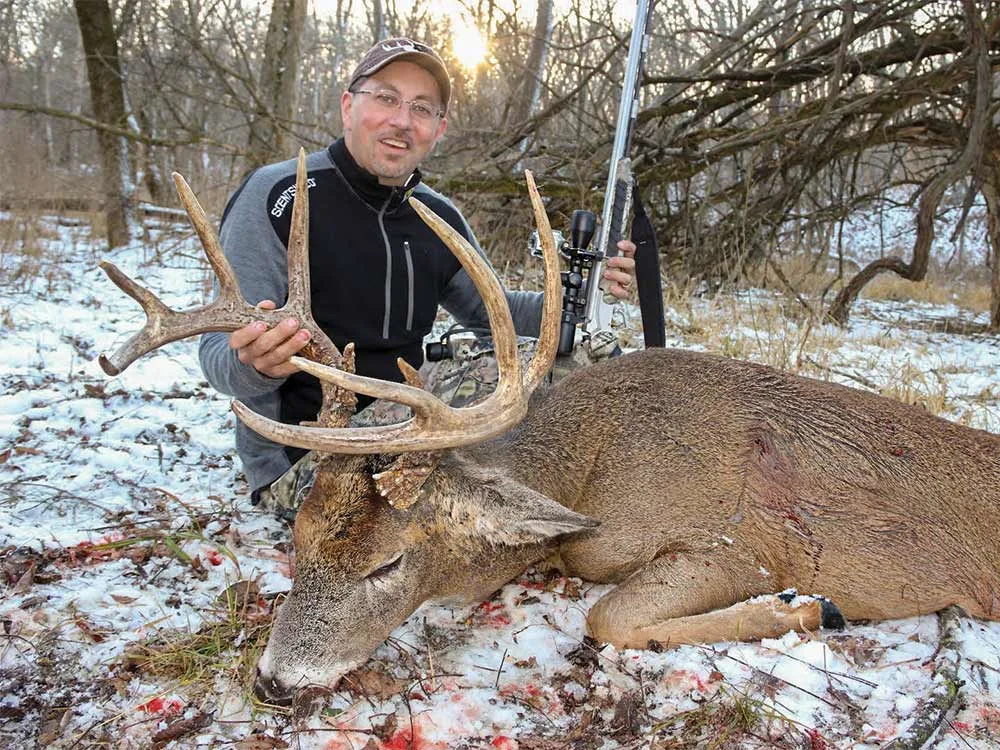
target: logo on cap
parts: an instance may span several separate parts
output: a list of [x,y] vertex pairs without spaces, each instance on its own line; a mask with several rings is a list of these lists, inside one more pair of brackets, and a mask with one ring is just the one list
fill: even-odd
[[387,52],[391,52],[395,50],[402,50],[412,52],[420,52],[416,45],[407,41],[396,41],[398,42],[383,43],[381,48]]

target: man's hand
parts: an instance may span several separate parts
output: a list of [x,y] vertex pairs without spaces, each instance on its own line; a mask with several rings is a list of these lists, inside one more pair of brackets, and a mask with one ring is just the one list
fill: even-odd
[[628,297],[635,277],[635,262],[634,257],[637,248],[630,240],[621,240],[616,244],[621,254],[610,258],[606,262],[602,277],[605,283],[603,289],[618,299],[624,299]]
[[[292,318],[283,321],[272,329],[267,329],[264,323],[259,322],[248,325],[230,334],[228,340],[230,348],[236,350],[239,362],[250,365],[263,374],[272,378],[285,378],[299,370],[288,361],[290,357],[298,353],[311,339],[308,331],[299,327],[299,320]],[[257,306],[262,309],[273,310],[277,305],[271,300],[263,300]]]

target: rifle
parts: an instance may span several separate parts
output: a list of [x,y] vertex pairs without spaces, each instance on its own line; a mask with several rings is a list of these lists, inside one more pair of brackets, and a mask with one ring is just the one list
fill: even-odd
[[[623,87],[617,118],[599,236],[595,251],[588,249],[596,230],[596,215],[586,210],[575,210],[571,219],[570,239],[566,239],[559,230],[553,232],[556,245],[568,262],[569,269],[561,275],[564,289],[558,354],[567,356],[573,352],[578,325],[592,344],[616,339],[609,329],[614,308],[604,297],[600,284],[605,259],[618,255],[617,242],[624,237],[632,209],[634,184],[629,155],[639,107],[638,79],[649,40],[647,29],[654,0],[637,0]],[[638,201],[632,239],[636,246],[637,279],[646,347],[665,345],[663,302],[655,237],[651,223]],[[453,357],[448,331],[439,342],[426,345],[426,357],[430,362]],[[542,257],[536,230],[528,241],[531,255]],[[640,241],[636,231],[641,223],[644,240]]]
[[[609,329],[614,308],[605,298],[600,282],[605,260],[618,254],[617,242],[625,236],[632,209],[634,182],[629,154],[639,107],[638,79],[649,40],[647,29],[652,10],[652,0],[638,0],[636,8],[622,93],[618,112],[598,241],[595,250],[588,249],[595,233],[596,216],[590,211],[575,211],[571,220],[570,241],[560,243],[569,263],[569,271],[563,275],[564,294],[559,347],[559,354],[572,353],[577,326],[581,325],[585,337],[594,338]],[[651,247],[644,248],[645,256],[640,264],[637,249],[637,265],[644,266],[646,279],[640,278],[640,301],[648,345],[662,345],[663,316],[661,295],[659,289],[659,266],[650,225],[643,214],[644,228],[648,225]],[[585,287],[586,298],[581,297]]]

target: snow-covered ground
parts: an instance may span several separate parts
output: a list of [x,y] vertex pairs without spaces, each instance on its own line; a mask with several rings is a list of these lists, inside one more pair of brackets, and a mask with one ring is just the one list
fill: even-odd
[[[585,639],[585,613],[609,588],[532,569],[479,606],[464,609],[424,606],[402,625],[342,691],[277,711],[249,702],[247,686],[239,683],[238,657],[250,644],[251,626],[268,620],[274,594],[289,588],[289,531],[281,523],[251,508],[232,446],[233,418],[227,402],[203,381],[191,342],[177,343],[141,359],[116,379],[104,376],[94,360],[141,326],[142,314],[96,267],[100,255],[86,228],[44,223],[48,250],[30,259],[10,251],[0,255],[0,616],[0,746],[15,748],[161,747],[312,748],[518,748],[717,747],[900,748],[944,688],[941,674],[954,664],[962,683],[956,710],[946,716],[935,742],[942,749],[997,747],[1000,742],[1000,624],[960,618],[948,625],[955,641],[943,640],[936,616],[874,624],[854,624],[842,632],[664,651],[617,651]],[[923,378],[944,395],[947,414],[1000,433],[1000,337],[939,332],[934,317],[985,323],[960,309],[861,301],[848,331],[824,330],[824,372],[851,385]],[[108,258],[179,308],[203,302],[207,278],[197,243],[154,236]],[[124,656],[136,646],[203,632],[232,615],[218,595],[240,580],[257,584],[210,671],[192,682]],[[681,336],[686,319],[724,309],[718,301],[694,302],[688,311],[672,311],[672,345],[725,349]],[[744,315],[724,335],[750,339],[765,354],[789,331],[755,331]],[[730,304],[765,304],[751,295]]]

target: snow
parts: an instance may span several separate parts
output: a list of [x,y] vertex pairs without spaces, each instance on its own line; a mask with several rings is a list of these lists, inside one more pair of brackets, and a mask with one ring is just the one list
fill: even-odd
[[[192,342],[173,344],[136,362],[117,378],[106,378],[94,362],[97,352],[111,350],[142,324],[142,312],[95,268],[99,254],[87,228],[51,224],[49,245],[36,274],[9,282],[15,254],[0,255],[0,346],[0,572],[4,577],[0,608],[5,637],[0,646],[0,744],[6,747],[150,747],[157,732],[207,714],[207,722],[180,735],[169,747],[423,748],[581,746],[603,748],[730,742],[727,747],[879,748],[908,733],[934,693],[940,629],[935,615],[890,622],[852,624],[843,632],[792,634],[758,643],[687,647],[664,651],[621,651],[586,640],[586,612],[611,588],[531,569],[479,606],[425,604],[395,631],[360,672],[366,683],[317,698],[313,709],[276,710],[252,703],[234,665],[249,636],[245,629],[219,658],[205,691],[125,665],[127,647],[197,630],[226,616],[216,597],[237,581],[255,581],[266,599],[290,587],[289,530],[252,507],[232,448],[233,420],[227,401],[202,380]],[[956,318],[983,324],[984,319],[960,308],[861,300],[847,333],[830,328],[829,377],[851,385],[896,382],[904,369],[929,392],[944,387],[950,416],[1000,433],[1000,338],[946,333],[925,323]],[[936,748],[995,748],[1000,740],[1000,624],[964,618],[957,627],[961,705],[938,735]],[[202,304],[207,274],[194,240],[184,240],[170,253],[148,251],[165,239],[153,233],[146,242],[114,252],[112,260],[175,307]],[[679,327],[692,315],[710,317],[719,304],[695,299],[688,311],[668,311]],[[778,342],[763,331],[732,327],[724,335],[757,341],[763,354]],[[752,733],[734,730],[734,711],[743,705],[755,719]],[[770,304],[773,294],[755,291],[734,299],[731,304]],[[673,327],[671,345],[710,348],[686,338]],[[794,321],[774,339],[800,333]]]

